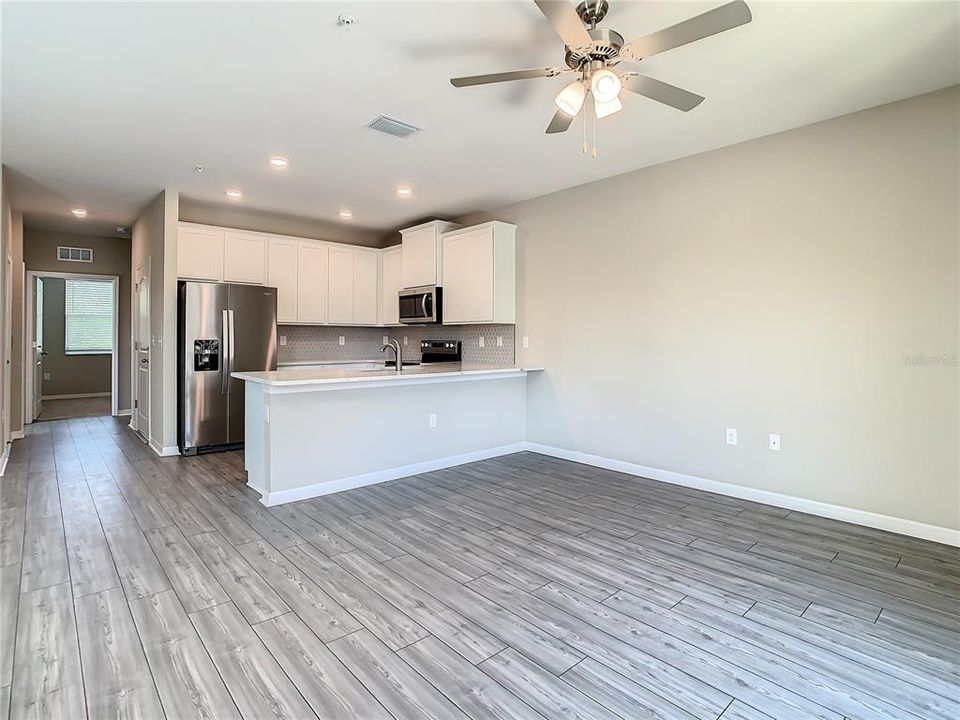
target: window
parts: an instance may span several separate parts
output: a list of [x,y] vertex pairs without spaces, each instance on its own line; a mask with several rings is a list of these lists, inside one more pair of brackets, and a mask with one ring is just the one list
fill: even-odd
[[66,279],[65,284],[65,353],[70,354],[87,354],[112,353],[113,345],[113,283],[110,281]]

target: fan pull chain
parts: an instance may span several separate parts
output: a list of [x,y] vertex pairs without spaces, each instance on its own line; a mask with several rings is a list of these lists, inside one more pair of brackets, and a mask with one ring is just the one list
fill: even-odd
[[594,115],[593,126],[593,141],[592,156],[594,159],[598,157],[597,140],[597,135],[598,119],[594,110],[593,117]]
[[583,114],[583,131],[582,154],[586,155],[588,151],[587,138],[587,125],[589,121],[589,112],[585,111]]

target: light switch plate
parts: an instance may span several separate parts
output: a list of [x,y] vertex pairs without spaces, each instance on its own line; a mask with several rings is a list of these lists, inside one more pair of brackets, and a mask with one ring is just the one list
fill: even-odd
[[428,416],[428,428],[437,428],[437,413],[430,413]]
[[382,344],[386,345],[387,344],[389,343],[389,338],[387,335],[383,335],[385,336],[382,336]]
[[781,449],[781,438],[779,434],[770,433],[769,438],[769,450],[772,451],[779,452]]
[[408,345],[408,338],[407,336],[403,336],[403,345],[406,346]]
[[523,336],[522,339],[522,343],[521,341],[522,348],[529,348],[529,337],[527,336]]
[[726,444],[729,445],[734,446],[738,444],[737,430],[733,428],[726,428]]

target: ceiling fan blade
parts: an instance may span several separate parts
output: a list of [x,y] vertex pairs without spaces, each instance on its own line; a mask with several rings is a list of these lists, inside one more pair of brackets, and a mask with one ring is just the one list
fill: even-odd
[[696,41],[750,22],[752,18],[751,10],[743,0],[735,0],[722,6],[631,42],[621,50],[620,55],[625,59],[635,61]]
[[553,118],[545,131],[546,134],[552,134],[564,132],[569,128],[575,118],[559,110],[557,110]]
[[621,78],[624,87],[633,92],[686,112],[698,106],[705,98],[699,95],[650,77],[634,73],[628,73]]
[[552,77],[558,75],[563,71],[557,68],[534,68],[500,73],[454,78],[450,80],[451,84],[456,87],[462,87],[495,83],[518,80],[548,77]]
[[567,46],[574,49],[588,47],[592,44],[592,40],[579,16],[573,6],[566,0],[534,0],[537,6],[563,40]]

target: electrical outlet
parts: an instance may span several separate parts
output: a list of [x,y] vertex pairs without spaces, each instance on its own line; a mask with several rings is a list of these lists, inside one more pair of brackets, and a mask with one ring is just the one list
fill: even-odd
[[382,336],[382,344],[384,344],[385,345],[389,343],[389,336],[385,336]]
[[522,339],[522,343],[521,341],[522,348],[529,348],[529,337],[527,336],[523,336]]
[[338,337],[338,341],[340,346],[344,346],[345,344],[345,336],[342,336],[342,335]]
[[408,338],[407,336],[403,336],[403,345],[406,346],[408,345]]
[[497,336],[496,341],[496,346],[499,347],[503,347],[503,337],[501,336]]
[[485,340],[484,336],[480,336],[479,339],[479,347],[481,348],[485,347]]
[[284,335],[280,335],[279,338],[279,345],[282,346],[286,346],[287,344],[287,337]]
[[775,434],[771,433],[769,436],[769,450],[772,451],[779,452],[781,449],[781,438],[779,434]]
[[437,413],[430,413],[428,416],[428,428],[437,428]]
[[726,428],[726,444],[732,446],[736,446],[738,443],[737,430],[733,428]]
[[51,379],[51,375],[49,372],[45,372],[44,374],[43,372],[43,380],[49,380]]

